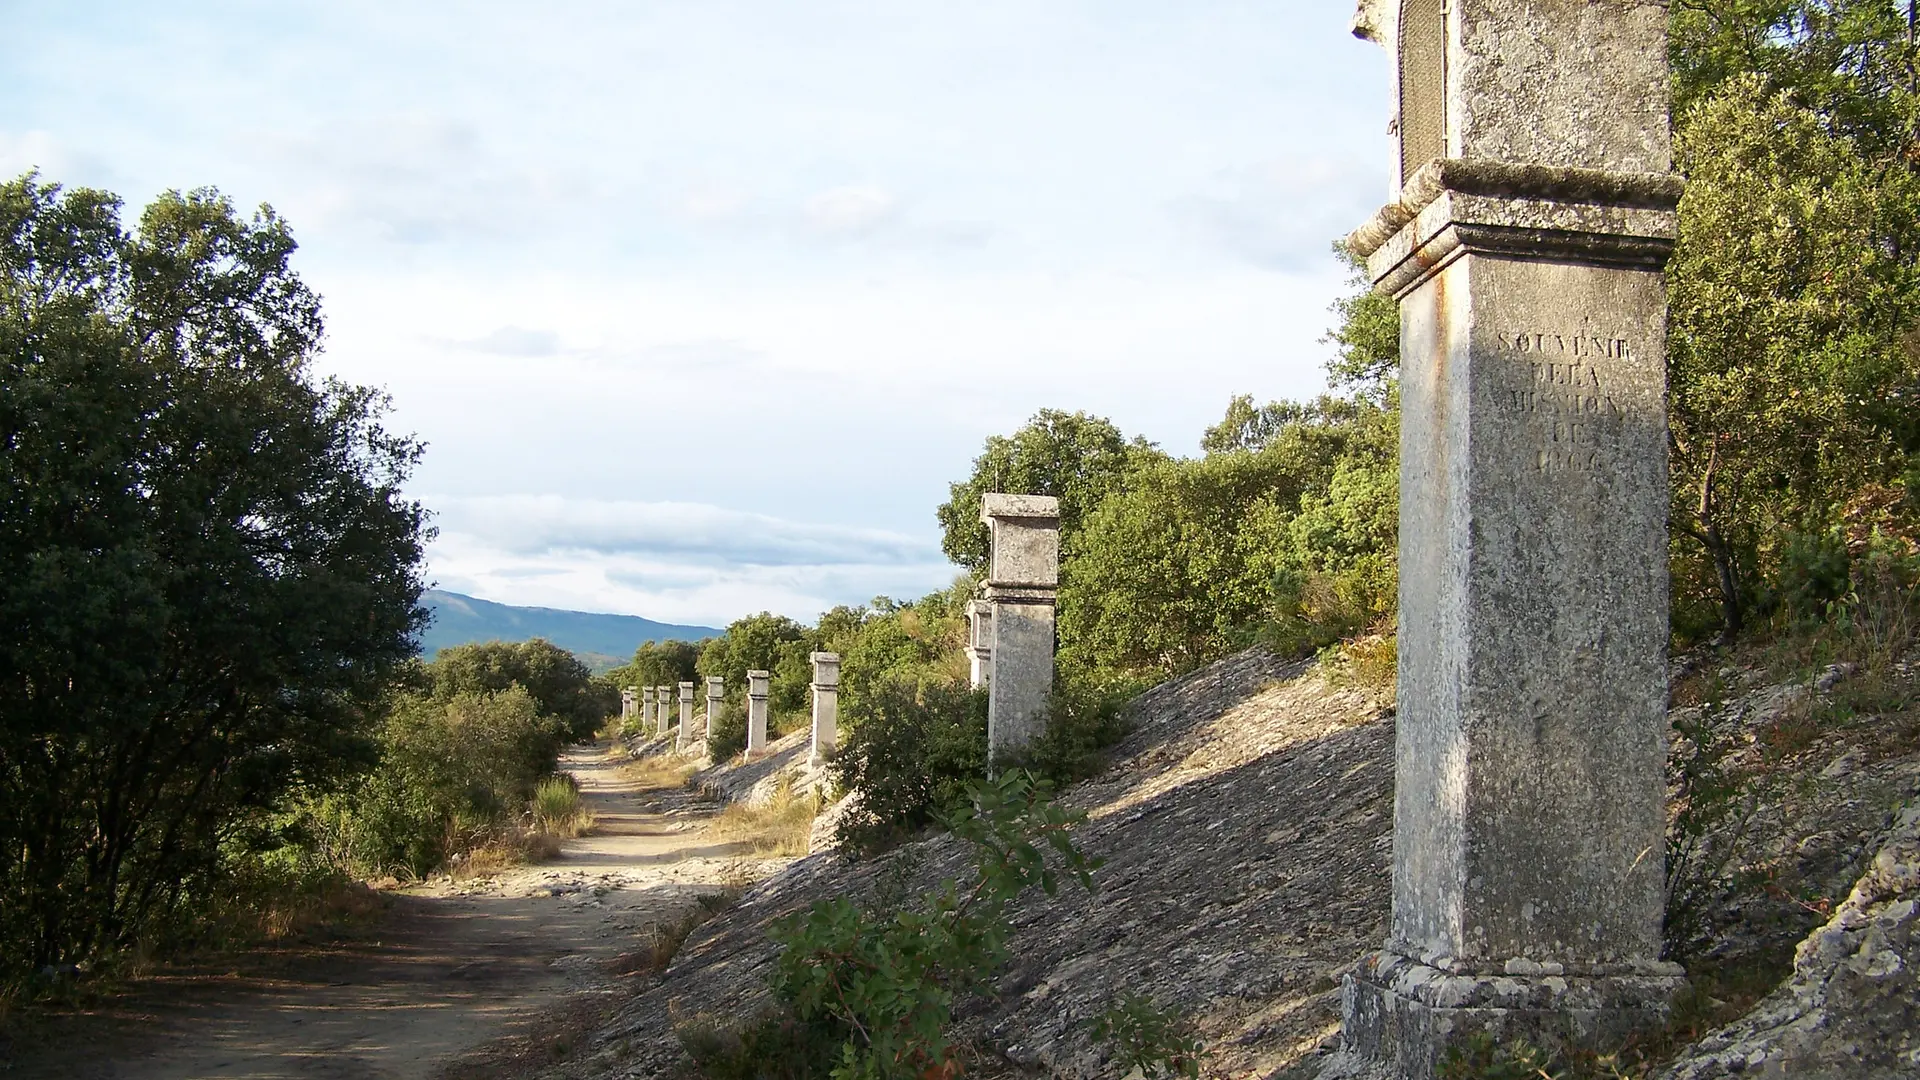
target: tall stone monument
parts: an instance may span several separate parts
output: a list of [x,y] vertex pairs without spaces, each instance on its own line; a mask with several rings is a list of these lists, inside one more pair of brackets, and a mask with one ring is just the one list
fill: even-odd
[[705,737],[710,743],[714,733],[714,725],[722,710],[725,688],[724,677],[707,677],[706,684],[706,710]]
[[812,741],[809,762],[815,765],[822,764],[837,745],[837,699],[840,658],[836,652],[812,652],[810,656],[813,671],[812,686]]
[[672,711],[673,693],[674,687],[667,685],[662,685],[656,688],[656,698],[658,734],[664,736],[670,732],[673,720]]
[[749,670],[747,674],[747,700],[748,704],[746,753],[749,757],[764,752],[767,740],[769,710],[770,672],[762,670]]
[[968,603],[969,638],[966,652],[970,662],[970,685],[976,689],[987,686],[991,679],[992,655],[991,637],[992,633],[992,604],[984,600],[975,600]]
[[655,688],[649,685],[641,688],[641,700],[640,729],[643,734],[651,734],[654,724],[654,708]]
[[992,759],[1024,748],[1039,732],[1054,676],[1055,605],[1058,583],[1059,516],[1058,500],[1049,496],[991,493],[983,496],[982,519],[991,529],[990,567],[984,591],[985,617],[990,628],[989,753]]
[[683,749],[693,742],[692,732],[693,728],[693,710],[695,698],[695,684],[691,681],[683,681],[678,684],[679,723],[676,744],[677,748]]
[[632,719],[636,711],[638,688],[633,686],[629,686],[622,689],[621,694],[621,717],[623,724]]
[[1662,1019],[1683,978],[1662,959],[1667,611],[1664,261],[1672,248],[1681,182],[1670,171],[1665,2],[1654,0],[1527,4],[1506,0],[1366,0],[1354,28],[1395,56],[1395,195],[1348,243],[1380,290],[1398,298],[1401,315],[1400,576],[1393,912],[1388,941],[1345,983],[1343,1055],[1380,1073],[1426,1079],[1449,1045],[1483,1029],[1503,1038],[1539,1033],[1606,1043]]

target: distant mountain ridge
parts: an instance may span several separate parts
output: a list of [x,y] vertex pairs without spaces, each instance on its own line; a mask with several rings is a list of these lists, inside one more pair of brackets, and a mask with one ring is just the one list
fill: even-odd
[[695,641],[722,633],[719,629],[693,625],[669,624],[633,616],[507,605],[433,588],[422,596],[421,604],[431,612],[431,621],[421,635],[422,655],[430,661],[441,649],[471,643],[493,641],[517,642],[539,637],[577,654],[594,670],[601,671],[627,662],[641,642],[673,640]]

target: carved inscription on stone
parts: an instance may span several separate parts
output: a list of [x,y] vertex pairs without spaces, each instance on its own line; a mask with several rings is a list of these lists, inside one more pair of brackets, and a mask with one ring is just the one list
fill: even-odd
[[1526,386],[1507,391],[1501,406],[1540,432],[1541,439],[1535,454],[1535,468],[1542,473],[1591,473],[1600,467],[1603,453],[1611,448],[1622,409],[1609,392],[1611,362],[1626,360],[1631,354],[1628,339],[1584,333],[1572,334],[1527,330],[1504,336],[1503,343],[1509,353],[1525,364]]

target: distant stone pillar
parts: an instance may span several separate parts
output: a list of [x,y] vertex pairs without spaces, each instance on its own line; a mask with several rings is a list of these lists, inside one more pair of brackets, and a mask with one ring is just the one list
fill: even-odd
[[621,717],[623,725],[632,718],[636,710],[638,691],[638,687],[629,686],[622,689],[621,694]]
[[644,733],[649,733],[653,730],[654,722],[654,708],[655,688],[650,685],[641,688],[641,699],[640,730]]
[[667,685],[658,686],[656,691],[658,734],[665,736],[671,730],[673,719],[671,707],[674,687]]
[[1054,679],[1055,605],[1058,581],[1059,514],[1057,499],[1047,496],[993,493],[983,496],[982,519],[991,529],[991,561],[984,594],[990,629],[991,678],[989,682],[989,759],[1023,750],[1039,732]]
[[767,741],[770,683],[771,673],[763,670],[747,671],[747,699],[748,703],[746,752],[750,757],[764,751]]
[[840,658],[836,652],[812,652],[810,656],[813,668],[812,687],[812,744],[809,761],[816,765],[823,763],[837,746],[837,699]]
[[679,724],[677,747],[683,749],[692,743],[693,717],[693,709],[695,697],[695,685],[691,680],[678,683]]
[[714,732],[714,725],[723,707],[725,684],[724,677],[707,677],[706,684],[706,717],[705,736],[710,745]]
[[1401,1077],[1430,1078],[1449,1047],[1483,1030],[1501,1038],[1569,1035],[1603,1045],[1661,1022],[1683,981],[1679,966],[1662,961],[1668,610],[1664,263],[1674,243],[1681,180],[1670,171],[1666,0],[1609,0],[1543,5],[1504,0],[1367,0],[1354,25],[1397,57],[1395,199],[1348,239],[1379,290],[1398,298],[1401,313],[1398,705],[1392,925],[1383,950],[1348,977],[1344,990],[1343,1049]]
[[987,686],[991,680],[992,660],[992,604],[985,600],[976,600],[968,602],[967,615],[969,625],[969,638],[966,652],[970,661],[970,681],[973,688],[978,689]]

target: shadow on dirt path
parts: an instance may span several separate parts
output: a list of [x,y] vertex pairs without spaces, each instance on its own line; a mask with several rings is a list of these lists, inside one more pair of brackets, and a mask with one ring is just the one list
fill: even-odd
[[650,931],[698,908],[698,898],[765,876],[785,864],[712,841],[706,825],[715,808],[682,790],[640,789],[602,746],[574,748],[561,765],[576,776],[597,824],[588,836],[566,842],[558,859],[489,878],[456,882],[444,879],[400,892],[379,925],[332,944],[272,949],[220,960],[219,969],[184,969],[140,981],[125,994],[92,1010],[48,1017],[31,1049],[0,1076],[79,1080],[196,1080],[200,1078],[422,1078],[440,1075],[456,1060],[472,1061],[474,1072],[535,1051],[557,1016],[624,997],[623,956],[650,948]]

